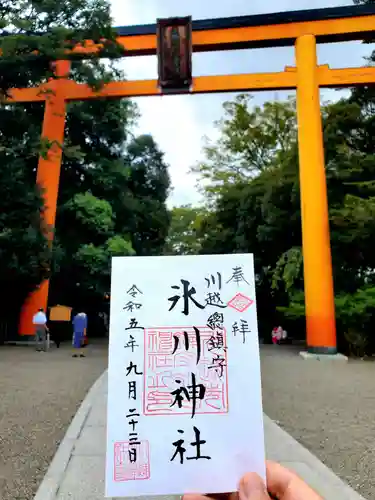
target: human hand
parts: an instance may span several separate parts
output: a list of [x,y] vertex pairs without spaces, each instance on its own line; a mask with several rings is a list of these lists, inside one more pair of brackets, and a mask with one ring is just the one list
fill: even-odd
[[[238,492],[227,494],[211,495],[210,498],[217,500],[269,500],[273,498],[280,500],[322,500],[322,498],[315,492],[300,478],[295,473],[276,463],[268,461],[266,464],[267,480],[267,488],[260,477],[254,473],[249,473],[242,477],[239,486]],[[183,500],[207,500],[207,497],[200,495],[184,495]]]

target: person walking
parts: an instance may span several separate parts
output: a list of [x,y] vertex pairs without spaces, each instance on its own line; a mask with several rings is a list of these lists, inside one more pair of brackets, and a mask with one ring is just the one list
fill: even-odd
[[276,327],[272,330],[272,343],[275,345],[279,345],[283,339],[284,340],[285,340],[287,336],[287,332],[280,326]]
[[46,352],[48,347],[47,336],[48,335],[47,318],[43,308],[40,308],[37,313],[33,317],[33,324],[35,327],[35,341],[36,351],[41,352],[41,351]]
[[76,315],[73,319],[73,346],[74,350],[73,357],[79,357],[83,358],[85,356],[83,352],[84,342],[87,332],[87,317],[86,313],[82,312]]

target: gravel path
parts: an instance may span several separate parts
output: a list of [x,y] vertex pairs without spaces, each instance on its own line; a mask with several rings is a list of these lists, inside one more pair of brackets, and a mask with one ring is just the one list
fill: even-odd
[[261,355],[264,411],[296,439],[305,446],[338,475],[367,499],[375,499],[375,361],[350,360],[349,363],[306,361],[298,356],[298,348],[262,346]]
[[49,353],[37,353],[31,347],[15,346],[0,346],[0,500],[32,500],[37,489],[72,419],[90,387],[107,366],[107,347],[99,345],[86,347],[87,357],[83,359],[72,358],[70,348],[63,346],[59,349],[53,347]]

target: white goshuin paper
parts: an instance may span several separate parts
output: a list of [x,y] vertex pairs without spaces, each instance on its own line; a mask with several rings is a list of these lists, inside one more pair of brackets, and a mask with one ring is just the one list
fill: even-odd
[[[265,479],[265,460],[258,335],[255,295],[253,255],[249,254],[165,257],[116,257],[112,263],[106,469],[106,496],[113,497],[231,492],[235,490],[242,475],[253,470]],[[206,327],[209,317],[216,312],[223,314],[226,333],[226,370],[220,379],[219,374],[224,362],[214,362],[212,358],[222,359],[222,350],[209,351],[209,339],[220,330],[213,331]],[[196,400],[196,414],[192,419],[192,403],[185,400],[181,409],[172,405],[175,399],[170,393],[183,385],[187,387],[192,384],[192,373],[196,374],[196,384],[207,384],[204,401]],[[188,299],[189,315],[183,314],[184,304],[181,280],[187,280],[197,291]],[[137,446],[137,463],[129,464],[129,437],[133,431],[141,444]],[[196,441],[194,427],[200,431],[200,439],[205,441],[199,452],[210,459],[186,459],[197,456],[197,447],[190,444]],[[182,465],[179,454],[171,461],[176,449],[175,442],[184,440],[182,445],[186,450]],[[197,367],[196,331],[192,327],[197,327],[201,335],[201,358]],[[224,309],[208,305],[203,309],[197,308],[192,299],[203,305],[210,301],[226,305]],[[129,398],[129,384],[136,381],[136,400]],[[134,317],[144,329],[127,330]],[[237,297],[235,304],[240,311],[227,305],[239,292],[246,298]],[[231,280],[235,268],[240,268],[242,276]],[[169,298],[182,295],[171,312],[172,302]],[[137,366],[137,375],[133,370],[127,377],[127,368],[132,364]],[[178,349],[173,357],[175,335],[179,341]],[[189,346],[186,350],[184,331],[188,333]],[[133,304],[141,304],[140,309],[128,310]],[[242,328],[246,321],[249,330],[243,335]],[[136,343],[132,348],[131,335]]]

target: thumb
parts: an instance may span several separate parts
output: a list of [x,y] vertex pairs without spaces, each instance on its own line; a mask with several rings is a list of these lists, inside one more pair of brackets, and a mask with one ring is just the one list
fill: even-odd
[[242,477],[239,486],[239,500],[270,500],[266,487],[260,476],[254,473],[249,473]]

